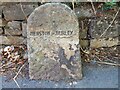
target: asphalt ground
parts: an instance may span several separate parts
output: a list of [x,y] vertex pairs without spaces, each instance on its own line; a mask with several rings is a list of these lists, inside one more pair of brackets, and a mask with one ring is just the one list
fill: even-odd
[[[30,80],[29,77],[20,78],[22,77],[20,77],[15,80],[19,83],[20,88],[118,88],[119,85],[118,80],[118,67],[111,66],[105,65],[97,65],[88,63],[84,63],[83,66],[83,79],[81,80],[76,81],[72,82],[66,82],[62,81],[56,82],[52,81],[36,80]],[[2,82],[0,82],[0,85],[2,85],[2,88],[18,88],[18,87],[14,81],[13,80],[7,81],[6,80],[7,77],[6,76],[2,76]]]

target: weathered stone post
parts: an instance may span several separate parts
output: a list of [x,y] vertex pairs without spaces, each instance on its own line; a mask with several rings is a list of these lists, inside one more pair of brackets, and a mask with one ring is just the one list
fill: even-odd
[[29,62],[29,75],[31,79],[53,80],[55,81],[62,80],[68,80],[73,79],[77,80],[82,78],[81,58],[80,54],[79,43],[79,27],[76,15],[75,14],[68,6],[60,3],[47,3],[35,9],[29,17],[28,19],[27,30],[27,35],[28,41],[27,39]]

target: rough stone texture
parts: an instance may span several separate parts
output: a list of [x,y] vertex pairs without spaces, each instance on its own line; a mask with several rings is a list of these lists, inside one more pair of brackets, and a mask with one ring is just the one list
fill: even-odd
[[2,6],[0,6],[0,16],[2,13]]
[[118,31],[118,35],[120,38],[120,23],[117,27]]
[[0,28],[2,25],[2,7],[0,5]]
[[[92,38],[99,38],[110,24],[112,20],[113,19],[107,19],[106,21],[106,19],[102,17],[103,18],[98,19],[100,18],[91,20],[91,27],[92,25],[91,32]],[[111,26],[102,37],[103,38],[115,37],[118,36],[118,28],[117,30],[118,23],[117,25],[118,21],[119,20],[115,20],[115,21]]]
[[4,19],[2,19],[2,25],[3,27],[7,26],[8,21],[7,21]]
[[92,9],[84,7],[85,8],[81,7],[76,7],[75,10],[75,12],[78,18],[79,18],[92,17],[94,14],[92,10]]
[[[110,24],[112,20],[112,18],[106,18],[105,20],[105,17],[100,17],[102,18],[97,18],[93,20],[91,20],[90,31],[91,29],[91,34],[92,38],[90,42],[90,47],[98,48],[101,47],[111,47],[116,45],[120,45],[119,44],[118,42],[119,42],[118,38],[119,34],[119,21],[120,20],[116,19],[109,29],[107,29],[108,27]],[[103,34],[103,33],[106,29],[108,30],[106,31],[107,32]]]
[[[0,45],[0,50],[3,49],[3,47],[4,46]],[[2,55],[1,51],[0,51],[0,55]]]
[[116,38],[112,38],[104,39],[106,38],[98,39],[92,39],[90,43],[90,47],[98,48],[101,47],[111,47],[119,44],[119,40],[118,37]]
[[35,8],[35,7],[39,6],[36,4],[30,5],[32,4],[28,5],[30,4],[26,5],[27,4],[23,5],[25,4],[9,4],[5,5],[5,7],[3,9],[3,13],[5,17],[5,18],[7,21],[12,20],[25,20],[26,18],[26,16],[27,18],[29,14],[30,15]]
[[15,45],[26,44],[26,39],[22,38],[24,37],[14,36],[0,36],[0,44],[9,45]]
[[90,26],[86,25],[88,23],[88,19],[83,20],[79,19],[79,27],[80,31],[79,36],[80,34],[80,39],[86,39],[87,38],[87,34],[88,28]]
[[0,27],[2,27],[2,19],[0,17]]
[[89,40],[80,39],[80,44],[82,48],[88,48],[89,46]]
[[82,48],[88,48],[89,46],[89,42],[87,34],[88,36],[88,30],[89,26],[85,24],[88,24],[88,18],[87,20],[85,19],[81,20],[80,18],[79,20],[79,27],[80,31],[79,35],[80,39],[80,44]]
[[29,75],[31,79],[35,79],[52,80],[56,81],[61,80],[78,80],[82,78],[81,61],[79,45],[79,27],[77,19],[75,13],[67,6],[63,4],[57,3],[48,3],[46,4],[41,6],[35,9],[35,10],[30,16],[28,19],[27,34],[28,42],[29,70]]
[[23,22],[22,25],[22,35],[23,37],[27,37],[27,24]]
[[3,6],[1,2],[0,3],[0,16],[2,14]]
[[0,34],[4,33],[3,32],[2,28],[0,26]]
[[21,35],[22,34],[21,25],[20,26],[21,22],[15,21],[11,21],[13,22],[8,22],[6,27],[5,28],[5,34],[8,35]]
[[0,7],[3,3],[4,2],[0,2]]

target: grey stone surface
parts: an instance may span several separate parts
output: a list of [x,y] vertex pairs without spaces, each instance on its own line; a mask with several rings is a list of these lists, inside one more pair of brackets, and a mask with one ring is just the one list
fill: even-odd
[[0,15],[2,12],[3,8],[4,7],[0,5]]
[[92,9],[84,7],[85,8],[81,7],[76,7],[75,10],[75,12],[78,18],[82,18],[89,17],[89,18],[93,16],[94,14],[92,10]]
[[3,32],[2,28],[0,26],[0,34],[4,33]]
[[5,30],[5,34],[10,35],[21,35],[22,33],[21,26],[21,22],[15,21],[11,21],[13,22],[8,22],[6,27],[4,28]]
[[119,30],[118,32],[119,38],[118,36],[119,42],[119,46],[120,44],[120,26],[119,24],[117,29]]
[[3,3],[4,2],[0,2],[0,7]]
[[84,19],[83,20],[79,19],[79,27],[80,33],[79,34],[80,40],[80,44],[82,48],[88,48],[89,46],[88,33],[89,26],[85,24],[89,23],[88,22],[88,20]]
[[3,13],[5,17],[5,18],[7,21],[12,20],[25,20],[26,18],[26,16],[27,18],[29,14],[30,15],[34,9],[39,5],[35,4],[32,4],[34,5],[30,4],[26,5],[27,4],[23,5],[25,4],[9,4],[5,5],[3,9]]
[[16,36],[0,36],[0,44],[9,45],[15,45],[26,44],[26,39],[22,37]]
[[[0,90],[2,90],[2,76],[1,78],[2,75],[0,71]],[[2,45],[0,45],[0,61],[2,58],[2,54],[1,49],[2,51]],[[0,68],[1,66],[3,64],[0,64]]]
[[23,21],[22,26],[22,36],[27,37],[27,23],[24,23]]
[[101,47],[110,47],[118,45],[120,45],[119,42],[119,38],[117,37],[113,38],[111,38],[105,39],[107,38],[96,39],[92,39],[90,42],[90,47],[98,48]]
[[[110,24],[112,20],[112,18],[108,18],[103,17],[99,18],[91,20],[91,28],[92,26],[91,30],[92,38],[99,38],[104,32],[106,30]],[[103,38],[115,37],[118,36],[118,28],[117,30],[118,22],[120,20],[115,20],[113,24],[111,26],[102,37]]]
[[0,27],[2,27],[2,19],[0,17]]
[[30,79],[34,79],[51,80],[57,81],[62,80],[78,80],[82,78],[82,74],[81,61],[79,45],[79,27],[77,18],[74,12],[66,5],[58,3],[48,3],[46,4],[41,6],[35,9],[35,11],[30,15],[28,19],[27,30],[27,36],[28,40],[27,43],[28,49],[29,69],[29,73]]
[[111,18],[106,17],[102,17],[100,18],[92,19],[91,22],[90,26],[91,36],[92,38],[90,42],[90,47],[98,48],[101,47],[110,47],[114,46],[119,45],[118,41],[119,42],[118,36],[119,38],[119,28],[118,30],[119,26],[119,21],[120,20],[116,19],[113,24],[109,27],[110,24],[113,19]]
[[0,90],[2,89],[2,77],[0,77]]
[[2,2],[0,2],[0,18],[1,18],[3,7]]

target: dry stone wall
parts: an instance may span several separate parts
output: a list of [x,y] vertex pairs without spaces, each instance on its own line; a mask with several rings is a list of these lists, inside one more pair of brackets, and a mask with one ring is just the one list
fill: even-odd
[[33,11],[37,6],[38,8],[38,3],[19,3],[11,2],[7,3],[8,2],[0,4],[0,14],[1,12],[0,19],[0,40],[1,38],[0,43],[0,45],[4,46],[5,45],[23,45],[23,44],[27,45],[27,38],[26,40],[27,35],[26,32],[27,34],[26,26],[27,22],[26,22],[28,17]]
[[[29,75],[31,79],[36,79],[53,80],[57,81],[62,80],[66,80],[73,79],[77,80],[82,78],[82,69],[81,62],[80,47],[81,45],[83,49],[89,49],[89,47],[96,47],[94,48],[103,47],[109,47],[120,44],[119,41],[120,18],[120,14],[119,12],[115,20],[108,30],[107,29],[113,19],[113,17],[115,14],[111,16],[106,17],[107,14],[103,11],[104,17],[94,17],[93,18],[94,14],[90,8],[79,7],[79,6],[74,8],[75,14],[68,6],[60,4],[48,4],[41,6],[40,3],[3,3],[1,4],[0,5],[0,48],[2,48],[2,46],[11,45],[26,45],[28,49],[29,72]],[[106,30],[106,31],[104,34],[105,29]]]
[[[98,39],[98,38],[100,35],[108,26],[112,20],[116,12],[113,12],[114,15],[107,17],[107,18],[104,16],[100,18],[94,19],[90,19],[93,18],[94,14],[92,11],[91,6],[85,7],[86,8],[82,7],[79,6],[74,8],[75,12],[79,20],[79,22],[80,28],[79,26],[80,34],[80,40],[81,46],[86,48],[87,47],[104,47],[117,45],[119,41],[118,40],[119,32],[118,34],[120,22],[120,17],[117,17],[116,21],[115,19],[115,22],[105,34],[104,37]],[[5,3],[0,3],[0,39],[0,45],[14,45],[27,44],[26,39],[27,35],[27,31],[26,27],[27,23],[27,19],[29,16],[35,9],[36,8],[42,4],[36,2],[32,3],[33,2],[26,3],[28,2],[21,3],[17,2],[15,3],[11,2],[7,3],[3,2]],[[106,11],[105,13],[104,11],[103,14],[107,15]],[[88,34],[88,33],[92,35],[90,37]],[[104,22],[106,21],[106,18],[108,22]],[[120,16],[120,13],[117,15]],[[68,3],[67,5],[69,5]],[[113,38],[114,36],[114,40]]]

